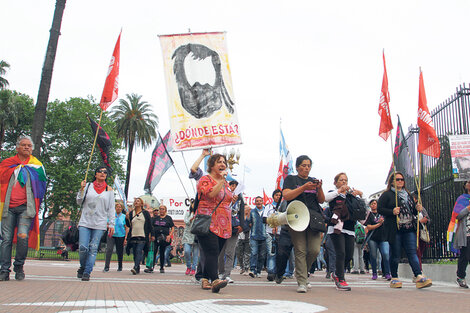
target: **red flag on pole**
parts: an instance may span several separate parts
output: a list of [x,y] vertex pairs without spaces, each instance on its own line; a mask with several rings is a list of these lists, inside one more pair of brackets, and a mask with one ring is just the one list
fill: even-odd
[[393,128],[390,111],[389,105],[390,99],[388,88],[388,80],[386,68],[384,52],[383,53],[383,57],[384,71],[382,84],[380,101],[378,111],[378,113],[381,119],[380,121],[379,134],[380,138],[381,136],[386,142],[390,134],[390,132]]
[[439,158],[440,154],[440,144],[435,130],[433,121],[428,109],[424,85],[423,76],[420,70],[419,85],[418,115],[417,123],[419,128],[420,128],[419,135],[418,152],[435,158]]
[[121,33],[120,33],[116,43],[110,63],[100,103],[100,108],[104,111],[117,99],[118,95],[118,78],[119,74],[120,54],[120,41]]
[[266,194],[263,188],[263,205],[269,204],[270,203],[270,199],[269,198]]
[[276,189],[282,190],[281,181],[283,178],[283,162],[282,158],[281,158],[277,175],[275,190]]

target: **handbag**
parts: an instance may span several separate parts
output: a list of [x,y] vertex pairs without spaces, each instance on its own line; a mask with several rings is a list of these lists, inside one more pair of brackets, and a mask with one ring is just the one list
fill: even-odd
[[422,229],[420,229],[420,240],[421,240],[426,243],[429,243],[430,241],[430,237],[429,232],[426,226],[427,225],[422,224]]
[[76,251],[78,249],[79,245],[79,232],[77,219],[79,221],[81,216],[84,200],[85,202],[88,191],[90,185],[88,185],[86,189],[82,203],[79,212],[75,221],[72,221],[70,225],[63,233],[61,237],[61,238],[65,245],[69,245],[70,246],[72,251]]
[[[194,219],[191,226],[190,232],[195,235],[200,236],[204,236],[209,234],[211,221],[212,219],[212,215],[222,202],[224,200],[225,196],[225,189],[226,187],[224,185],[224,195],[221,200],[211,213],[210,215],[201,214],[197,214]],[[196,211],[199,209],[197,207]],[[198,198],[200,197],[198,194]]]
[[[321,211],[321,208],[317,201],[316,204],[318,210],[316,210],[308,209],[310,217],[309,226],[310,229],[315,232],[321,232],[325,233],[327,230],[325,222],[325,219],[323,215],[320,211]],[[307,203],[307,199],[304,192],[303,194],[304,202],[305,206]],[[301,184],[300,179],[296,176],[295,176],[297,181],[300,186]]]

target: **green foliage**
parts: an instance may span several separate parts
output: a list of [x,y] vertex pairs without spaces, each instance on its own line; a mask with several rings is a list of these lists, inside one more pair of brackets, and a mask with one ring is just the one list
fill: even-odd
[[[44,148],[39,159],[44,165],[48,178],[47,192],[44,201],[45,205],[48,209],[48,217],[53,220],[61,213],[71,214],[72,218],[76,217],[79,209],[75,199],[80,186],[80,182],[85,178],[85,174],[94,139],[90,124],[86,117],[87,113],[95,122],[99,120],[100,107],[92,99],[72,98],[66,101],[56,101],[49,104],[43,139]],[[5,149],[8,149],[8,156],[15,155],[15,144],[18,136],[31,133],[34,110],[32,98],[12,92],[18,97],[21,109],[18,116],[18,123],[16,127],[8,129],[5,134]],[[104,111],[102,118],[101,125],[108,134],[113,144],[109,154],[110,163],[114,171],[113,174],[122,176],[124,172],[122,168],[123,158],[119,153],[122,146],[116,135],[115,124]],[[95,168],[103,164],[98,148],[96,146],[88,174],[88,181],[92,180]],[[107,183],[112,184],[111,176]]]
[[10,69],[10,64],[3,60],[0,60],[0,89],[3,89],[9,86],[9,82],[3,77],[6,73],[6,71],[9,67]]

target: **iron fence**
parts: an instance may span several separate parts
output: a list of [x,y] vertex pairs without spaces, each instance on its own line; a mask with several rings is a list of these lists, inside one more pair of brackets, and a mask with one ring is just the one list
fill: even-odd
[[[408,133],[405,137],[409,152],[400,154],[398,165],[398,170],[404,173],[407,188],[412,192],[417,191],[416,184],[421,184],[421,194],[423,206],[426,208],[431,220],[429,228],[431,240],[422,259],[448,259],[457,257],[447,249],[446,234],[452,211],[456,199],[462,192],[462,182],[455,182],[453,176],[449,142],[448,135],[469,134],[469,119],[470,89],[463,84],[456,89],[456,93],[442,103],[430,113],[441,145],[441,157],[437,159],[424,155],[419,157],[417,152],[418,134],[418,129],[412,126],[408,127]],[[418,162],[422,170],[421,177],[417,176]]]

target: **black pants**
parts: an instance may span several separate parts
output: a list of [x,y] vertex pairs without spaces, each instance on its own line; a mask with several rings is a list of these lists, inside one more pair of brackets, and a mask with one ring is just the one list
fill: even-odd
[[349,264],[353,256],[354,246],[354,236],[348,235],[343,233],[339,234],[334,233],[330,235],[335,249],[336,259],[336,266],[335,273],[339,280],[344,280],[344,272],[345,264]]
[[202,277],[212,281],[218,279],[218,257],[225,243],[226,239],[219,237],[210,231],[209,234],[205,236],[198,236],[198,240],[200,245],[204,260],[201,263]]
[[284,275],[286,268],[293,246],[289,233],[282,230],[277,244],[276,265],[277,276],[281,277]]
[[118,268],[122,269],[123,254],[124,246],[124,241],[125,237],[111,237],[107,236],[107,246],[106,250],[105,269],[109,269],[111,259],[114,247],[115,245],[116,247],[116,252],[118,260]]
[[470,261],[470,236],[467,236],[467,246],[460,249],[460,255],[458,259],[457,274],[459,278],[465,279],[466,275],[466,270],[467,266]]
[[154,266],[155,266],[157,262],[156,263],[157,250],[159,254],[160,264],[160,269],[163,269],[165,264],[165,251],[167,246],[171,244],[171,243],[164,240],[160,241],[156,241],[158,240],[154,241]]

